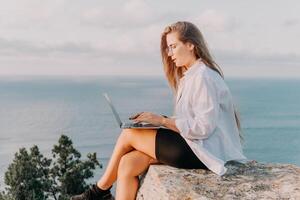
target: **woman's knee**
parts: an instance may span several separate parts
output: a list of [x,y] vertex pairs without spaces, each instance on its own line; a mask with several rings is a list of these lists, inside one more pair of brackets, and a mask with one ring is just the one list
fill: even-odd
[[134,129],[122,129],[122,131],[119,137],[123,142],[127,141],[127,142],[131,140],[132,140],[133,135],[135,131]]
[[150,157],[143,153],[138,151],[133,151],[129,153],[128,153],[123,156],[122,157],[119,163],[118,170],[118,178],[138,176],[141,168],[142,169],[147,168],[150,164],[151,157]]
[[137,138],[140,134],[139,135],[139,130],[135,129],[123,129],[120,135],[118,140],[121,140],[119,141],[125,144],[132,145],[132,144]]
[[130,141],[132,137],[131,130],[132,129],[123,129],[121,133],[118,138],[118,143],[120,143],[126,145],[130,144]]
[[156,158],[155,155],[155,144],[156,130],[144,129],[123,129],[123,130],[118,140],[121,144],[124,144],[122,146],[134,149],[144,153],[151,157]]

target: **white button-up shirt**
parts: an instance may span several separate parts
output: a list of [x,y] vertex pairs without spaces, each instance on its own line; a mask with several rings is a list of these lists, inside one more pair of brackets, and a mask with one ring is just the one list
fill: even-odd
[[239,137],[239,133],[235,119],[233,102],[230,91],[222,78],[219,74],[207,66],[199,60],[184,73],[184,75],[180,80],[178,87],[177,98],[175,104],[175,124],[183,137],[196,155],[210,170],[219,175],[223,175],[227,170],[224,165],[227,161],[234,160],[243,162],[247,160],[243,154]]

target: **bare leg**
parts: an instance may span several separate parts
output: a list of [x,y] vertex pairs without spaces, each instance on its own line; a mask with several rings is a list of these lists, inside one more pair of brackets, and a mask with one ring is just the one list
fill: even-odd
[[118,170],[117,188],[116,193],[116,200],[131,200],[135,199],[139,183],[138,175],[139,175],[146,170],[149,166],[152,158],[146,154],[136,150],[134,150],[124,155],[121,159]]
[[113,152],[110,160],[104,174],[101,178],[97,183],[97,186],[102,189],[107,189],[116,181],[119,163],[122,156],[129,152],[133,150],[137,150],[142,152],[155,159],[156,159],[155,154],[155,142],[156,130],[144,129],[124,129],[120,135],[118,139]]

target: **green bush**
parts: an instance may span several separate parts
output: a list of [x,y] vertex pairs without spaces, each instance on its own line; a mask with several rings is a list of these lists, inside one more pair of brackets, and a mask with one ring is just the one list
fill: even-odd
[[53,146],[52,153],[52,159],[48,159],[41,154],[38,147],[34,146],[28,151],[24,148],[19,149],[19,152],[16,153],[13,161],[9,166],[5,174],[5,183],[7,186],[5,193],[0,194],[0,200],[8,200],[12,199],[19,200],[44,200],[49,198],[57,200],[64,200],[69,199],[70,196],[83,192],[89,185],[86,183],[86,179],[93,177],[93,171],[98,165],[101,169],[102,165],[98,161],[96,157],[96,153],[89,153],[85,161],[81,160],[81,153],[74,148],[71,140],[67,136],[63,135],[59,138],[58,144]]

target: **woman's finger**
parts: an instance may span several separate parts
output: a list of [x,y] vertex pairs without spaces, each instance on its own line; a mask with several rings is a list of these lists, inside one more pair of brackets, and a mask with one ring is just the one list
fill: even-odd
[[138,113],[128,118],[131,120],[135,119],[140,116],[143,112],[139,112],[141,113]]

